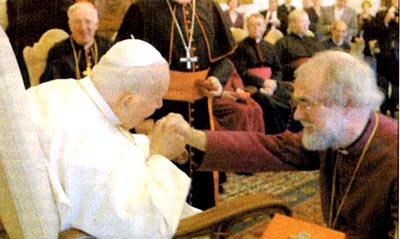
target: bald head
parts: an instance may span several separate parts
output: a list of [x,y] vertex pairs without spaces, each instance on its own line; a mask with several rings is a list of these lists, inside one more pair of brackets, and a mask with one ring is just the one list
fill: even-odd
[[347,25],[344,21],[340,20],[338,21],[336,21],[332,28],[331,32],[333,41],[337,44],[341,45],[344,41],[348,34],[348,29]]

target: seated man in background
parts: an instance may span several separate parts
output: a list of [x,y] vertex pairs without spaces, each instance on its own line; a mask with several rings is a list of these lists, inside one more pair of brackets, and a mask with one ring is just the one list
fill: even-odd
[[68,9],[68,25],[71,31],[71,36],[67,39],[58,43],[49,51],[46,67],[44,72],[40,78],[40,83],[56,79],[65,79],[69,78],[80,79],[90,74],[92,68],[106,52],[111,46],[111,42],[109,39],[96,35],[99,21],[97,11],[93,4],[89,2],[82,1],[71,5]]
[[245,88],[241,78],[232,62],[231,61],[232,69],[231,74],[224,87],[221,97],[213,99],[213,111],[215,126],[215,130],[225,130],[248,131],[252,131],[264,133],[265,131],[265,127],[262,108],[255,100],[251,98],[250,93],[245,92]]
[[171,123],[181,125],[177,129],[186,139],[187,143],[204,151],[204,158],[196,163],[200,170],[210,170],[248,172],[296,170],[320,170],[320,181],[322,208],[324,219],[328,227],[344,232],[347,239],[386,239],[393,238],[398,224],[398,125],[396,121],[376,112],[383,99],[383,95],[377,86],[374,72],[365,62],[343,52],[337,51],[327,51],[316,55],[297,69],[293,100],[295,108],[295,118],[303,123],[304,129],[299,133],[286,132],[276,135],[264,135],[250,132],[202,131],[190,128],[180,116],[170,116]]
[[306,35],[309,30],[309,26],[310,22],[307,13],[303,10],[295,10],[290,13],[288,18],[289,30],[288,34],[281,39],[277,41],[275,46],[282,65],[283,75],[283,81],[293,81],[294,77],[294,72],[299,66],[305,62],[316,53],[320,51],[324,50],[323,45],[314,37]]
[[76,228],[86,232],[97,238],[172,238],[181,217],[195,211],[185,203],[191,180],[170,161],[184,152],[185,146],[183,138],[179,135],[169,135],[165,138],[163,132],[170,130],[159,120],[150,135],[150,141],[145,135],[132,135],[129,130],[139,125],[158,108],[162,106],[162,98],[167,90],[169,82],[169,70],[168,63],[154,47],[142,40],[125,40],[114,45],[94,67],[91,75],[80,80],[70,79],[55,80],[32,87],[27,92],[28,100],[31,104],[33,122],[38,132],[39,142],[49,165],[50,179],[59,214],[61,229]]
[[277,94],[273,94],[278,82],[282,79],[282,72],[279,58],[275,50],[274,46],[263,39],[266,26],[262,15],[257,13],[249,16],[247,20],[247,28],[250,35],[239,43],[238,47],[232,57],[234,63],[237,68],[245,86],[251,91],[253,99],[257,101],[263,109],[265,128],[265,133],[270,134],[282,132],[286,129],[288,119],[291,112],[290,106],[281,101]]
[[341,20],[345,22],[348,28],[348,38],[345,40],[349,42],[351,38],[356,36],[358,32],[358,25],[357,12],[351,7],[347,6],[348,0],[336,0],[336,4],[331,6],[321,7],[321,14],[318,20],[317,27],[317,34],[320,38],[320,40],[324,41],[328,39],[331,35],[331,31],[333,26],[337,21]]
[[322,43],[323,44],[325,49],[336,50],[340,50],[349,53],[351,49],[351,47],[350,43],[346,41],[346,40],[348,33],[347,26],[345,22],[340,20],[333,25],[331,32],[331,37]]

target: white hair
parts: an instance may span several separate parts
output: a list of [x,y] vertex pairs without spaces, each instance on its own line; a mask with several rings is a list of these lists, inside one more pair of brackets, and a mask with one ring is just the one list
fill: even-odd
[[[300,66],[295,72],[296,80],[308,81],[311,84],[316,81],[321,81],[322,89],[321,95],[328,101],[337,106],[349,106],[355,108],[361,108],[373,111],[379,109],[384,97],[377,85],[375,73],[367,63],[350,55],[350,54],[338,51],[329,50],[318,53],[307,62]],[[315,75],[321,78],[315,79]]]
[[68,8],[67,15],[69,19],[72,19],[72,16],[75,11],[81,8],[86,8],[90,10],[94,13],[95,19],[93,20],[97,21],[99,20],[98,13],[97,9],[96,8],[92,3],[88,2],[78,2],[73,4]]

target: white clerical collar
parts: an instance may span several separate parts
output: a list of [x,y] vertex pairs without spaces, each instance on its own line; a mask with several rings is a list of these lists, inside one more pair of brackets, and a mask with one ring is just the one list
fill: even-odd
[[101,95],[93,84],[89,76],[84,78],[76,81],[81,86],[84,91],[89,97],[105,117],[109,120],[111,124],[116,125],[121,125],[121,122]]
[[337,42],[336,42],[333,38],[332,41],[336,46],[341,47],[343,45],[343,41]]

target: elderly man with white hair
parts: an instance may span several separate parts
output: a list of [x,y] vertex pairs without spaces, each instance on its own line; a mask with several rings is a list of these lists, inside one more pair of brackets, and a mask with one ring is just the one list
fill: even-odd
[[182,136],[175,134],[164,137],[163,132],[171,129],[164,127],[164,120],[158,121],[149,137],[142,135],[132,135],[129,130],[140,124],[158,108],[162,106],[162,98],[167,90],[169,82],[169,70],[168,63],[154,47],[142,40],[124,40],[113,46],[94,67],[91,75],[80,80],[70,79],[54,80],[29,89],[27,93],[33,116],[33,125],[37,128],[40,145],[48,162],[52,187],[56,200],[62,230],[73,227],[79,229],[99,238],[169,238],[173,236],[180,219],[184,214],[191,215],[195,210],[185,204],[191,180],[170,161],[182,153],[185,145]]
[[308,35],[310,21],[307,13],[303,10],[294,10],[289,14],[288,19],[288,34],[276,42],[275,46],[279,56],[282,65],[283,75],[283,81],[292,81],[294,78],[294,72],[299,66],[305,62],[316,53],[320,51],[324,50],[323,45],[314,37]]
[[97,10],[92,2],[78,2],[68,7],[68,25],[71,33],[70,37],[54,45],[49,51],[45,70],[40,78],[40,82],[46,82],[55,79],[65,79],[69,78],[80,79],[89,75],[94,65],[98,63],[100,59],[112,45],[111,41],[108,38],[100,36],[96,34],[99,24],[99,19]]
[[[179,130],[190,145],[205,151],[204,158],[196,163],[200,170],[212,170],[246,172],[296,170],[319,170],[322,207],[324,219],[328,227],[344,232],[347,239],[383,239],[396,238],[395,233],[398,223],[398,125],[396,121],[376,112],[383,99],[383,95],[377,86],[374,72],[366,63],[346,53],[339,51],[327,51],[318,54],[298,68],[294,85],[293,104],[295,108],[294,118],[300,121],[305,128],[299,133],[286,132],[275,135],[266,135],[248,132],[202,131],[191,128],[182,120]],[[176,124],[180,116],[174,116],[172,122]]]

